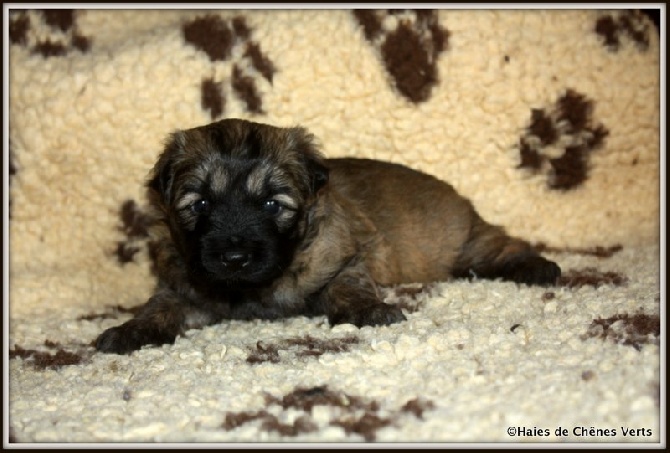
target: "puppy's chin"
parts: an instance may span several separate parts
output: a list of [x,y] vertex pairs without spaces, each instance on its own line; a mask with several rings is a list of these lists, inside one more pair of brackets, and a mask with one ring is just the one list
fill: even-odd
[[246,267],[230,269],[231,268],[213,260],[203,260],[202,267],[204,270],[203,277],[210,283],[223,286],[232,289],[239,289],[268,286],[277,278],[281,276],[283,268],[278,262],[267,262],[259,263],[251,262]]

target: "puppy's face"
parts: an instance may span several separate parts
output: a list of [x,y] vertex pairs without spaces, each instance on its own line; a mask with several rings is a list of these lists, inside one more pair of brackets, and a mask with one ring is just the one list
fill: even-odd
[[174,133],[154,168],[149,185],[154,201],[164,213],[173,241],[188,267],[189,276],[201,282],[223,284],[231,288],[266,285],[279,276],[289,264],[304,232],[306,208],[327,180],[327,171],[313,142],[313,137],[302,128],[280,128],[234,119],[227,119],[205,126]]

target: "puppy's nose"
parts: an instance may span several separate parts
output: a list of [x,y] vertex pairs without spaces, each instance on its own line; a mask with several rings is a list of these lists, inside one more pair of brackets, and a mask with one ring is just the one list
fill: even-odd
[[247,266],[251,261],[252,256],[250,252],[245,251],[241,250],[231,250],[224,252],[221,256],[221,260],[223,265],[231,270],[242,268]]

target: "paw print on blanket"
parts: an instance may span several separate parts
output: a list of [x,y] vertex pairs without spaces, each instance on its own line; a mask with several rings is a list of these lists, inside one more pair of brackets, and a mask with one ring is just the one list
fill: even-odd
[[588,178],[588,161],[591,152],[601,147],[610,131],[601,124],[592,125],[593,102],[584,95],[572,89],[568,89],[549,109],[532,109],[530,122],[520,139],[519,146],[521,162],[518,167],[537,173],[546,171],[548,176],[548,185],[550,189],[566,190],[578,187]]
[[135,262],[136,254],[143,249],[147,250],[153,265],[154,255],[154,244],[150,239],[149,231],[155,219],[149,213],[148,207],[138,205],[133,199],[128,199],[123,202],[119,209],[120,224],[117,229],[123,234],[123,240],[116,241],[116,246],[112,254],[115,256],[120,264],[124,265],[130,262]]
[[394,85],[400,94],[415,104],[426,101],[430,98],[432,88],[438,83],[437,59],[441,53],[447,49],[449,31],[439,25],[437,12],[432,10],[389,10],[385,11],[367,10],[354,10],[353,15],[361,26],[366,39],[377,50]]
[[[12,179],[17,173],[17,168],[14,162],[14,154],[11,140],[9,141],[8,162],[8,183],[11,189]],[[10,219],[12,216],[12,208],[11,204],[12,202],[11,191],[8,200],[8,215]]]
[[[420,421],[424,419],[424,413],[435,409],[436,405],[430,400],[419,397],[412,398],[399,408],[384,408],[379,401],[331,389],[327,385],[312,387],[297,387],[292,391],[279,397],[265,392],[265,407],[255,411],[227,412],[221,426],[225,431],[233,431],[241,428],[254,429],[259,432],[274,433],[284,438],[291,438],[304,434],[316,432],[331,427],[341,428],[350,439],[374,442],[377,438],[378,431],[386,427],[395,426],[405,417],[412,416]],[[315,407],[320,407],[317,417]]]
[[251,31],[243,16],[237,16],[231,20],[227,20],[215,15],[205,15],[184,23],[182,29],[185,42],[206,54],[212,63],[233,61],[230,78],[224,81],[218,81],[211,77],[203,79],[201,83],[201,101],[203,109],[210,112],[212,120],[222,115],[225,110],[226,98],[224,92],[224,85],[229,83],[233,93],[245,104],[248,111],[254,113],[263,113],[261,96],[257,84],[259,80],[258,75],[268,83],[272,83],[273,76],[276,71],[274,64],[261,50],[260,45],[252,40]]
[[649,46],[649,22],[641,12],[630,10],[621,11],[603,15],[598,18],[595,25],[595,33],[601,38],[604,45],[611,51],[615,52],[619,50],[623,40],[631,40],[637,45],[640,50],[647,50]]
[[649,344],[660,345],[660,315],[651,313],[652,314],[643,313],[641,310],[637,313],[632,314],[626,313],[619,313],[606,318],[601,317],[594,319],[586,332],[580,336],[583,342],[591,338],[607,339],[617,344],[630,346],[640,352],[644,344]]
[[92,44],[90,38],[80,34],[76,22],[78,11],[65,9],[50,9],[48,10],[29,10],[12,12],[9,21],[9,38],[12,45],[18,45],[30,48],[32,53],[41,55],[46,58],[64,56],[73,51],[87,52]]

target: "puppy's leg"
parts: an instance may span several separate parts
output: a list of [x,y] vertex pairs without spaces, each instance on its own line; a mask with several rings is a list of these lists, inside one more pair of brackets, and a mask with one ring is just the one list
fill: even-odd
[[351,323],[359,327],[369,325],[387,325],[400,322],[406,319],[400,308],[382,302],[377,287],[363,263],[359,263],[342,270],[324,289],[320,296],[320,301],[331,325]]
[[488,224],[477,216],[474,221],[470,234],[454,267],[453,272],[454,277],[468,277],[473,275],[479,278],[492,279],[498,278],[524,284],[546,286],[555,284],[557,279],[561,274],[561,269],[557,264],[539,255],[527,242],[508,236],[502,228]]
[[215,323],[224,318],[229,308],[227,304],[192,303],[172,290],[160,290],[141,308],[134,318],[121,325],[107,329],[96,339],[95,346],[97,350],[108,353],[127,354],[148,344],[159,345],[174,342],[177,336],[183,334],[187,329],[200,328]]

